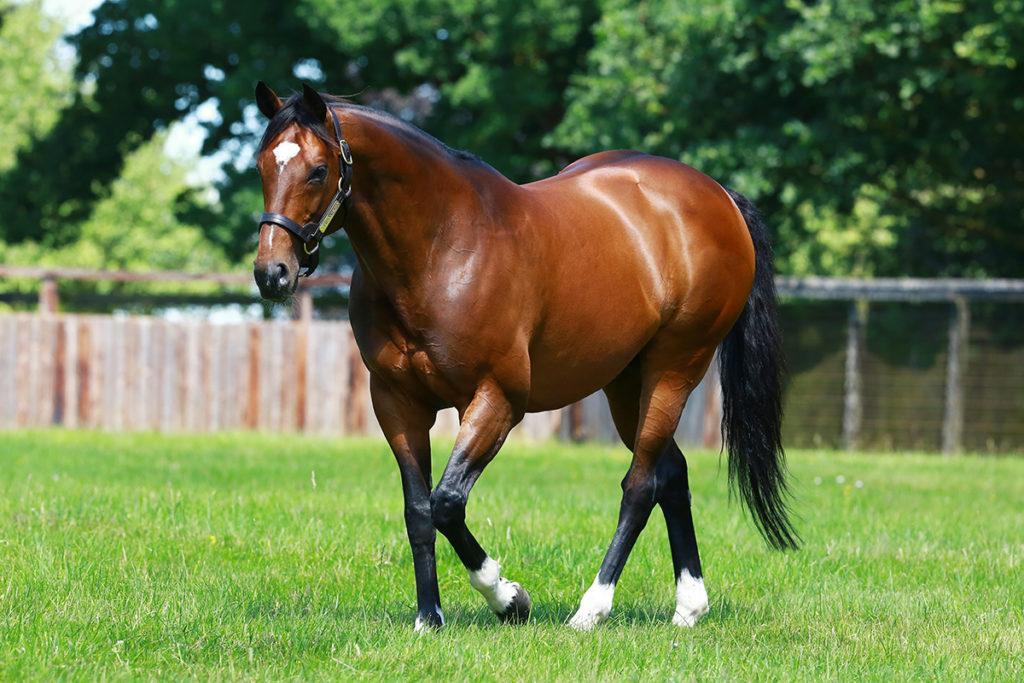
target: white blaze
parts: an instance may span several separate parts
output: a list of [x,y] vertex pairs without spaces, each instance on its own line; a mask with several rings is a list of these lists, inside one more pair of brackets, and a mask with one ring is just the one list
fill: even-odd
[[701,617],[708,612],[708,599],[702,578],[694,578],[687,569],[683,569],[679,576],[676,587],[676,607],[673,622],[676,626],[693,627]]
[[287,163],[299,153],[300,148],[296,143],[289,141],[285,141],[276,146],[273,151],[279,172],[284,168]]

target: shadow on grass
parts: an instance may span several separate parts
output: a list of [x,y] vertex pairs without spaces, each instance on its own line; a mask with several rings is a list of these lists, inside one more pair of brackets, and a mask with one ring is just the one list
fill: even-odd
[[[612,627],[655,627],[671,624],[674,610],[670,607],[645,607],[634,603],[614,607],[607,623]],[[449,604],[444,607],[446,625],[458,628],[470,627],[484,629],[501,629],[516,628],[500,621],[488,608]],[[535,603],[528,623],[521,626],[538,625],[568,627],[568,623],[578,607],[577,603],[562,602]],[[728,599],[712,605],[708,613],[701,619],[701,624],[733,621],[738,613],[736,607]],[[411,624],[415,617],[415,610],[406,605],[391,603],[383,609],[389,614],[389,621],[406,621]],[[358,610],[365,617],[366,610]]]
[[[265,621],[283,621],[320,619],[341,624],[364,625],[371,623],[393,626],[413,625],[416,616],[415,605],[404,602],[390,601],[382,605],[376,602],[353,602],[341,600],[326,600],[318,596],[294,594],[287,597],[251,598],[237,606],[247,619]],[[671,606],[663,604],[648,607],[634,602],[614,606],[609,621],[609,625],[647,627],[671,624],[673,613]],[[506,629],[511,626],[502,622],[484,605],[449,603],[444,608],[446,624],[459,628]],[[568,626],[568,622],[578,607],[578,603],[565,601],[534,603],[529,625]],[[715,623],[735,621],[740,613],[739,607],[726,597],[711,603],[710,612],[702,618],[701,623]]]

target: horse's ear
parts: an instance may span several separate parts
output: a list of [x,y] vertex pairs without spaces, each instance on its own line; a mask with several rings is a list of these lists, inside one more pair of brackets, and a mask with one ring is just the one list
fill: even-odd
[[256,86],[255,91],[256,102],[259,110],[268,118],[273,118],[282,106],[282,101],[274,91],[266,84],[262,81],[259,81]]
[[307,84],[303,82],[303,101],[308,110],[320,121],[325,121],[327,116],[327,106],[321,95]]

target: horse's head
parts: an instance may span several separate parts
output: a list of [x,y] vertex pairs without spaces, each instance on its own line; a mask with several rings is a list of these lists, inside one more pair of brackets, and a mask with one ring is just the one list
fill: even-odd
[[320,94],[308,86],[304,86],[302,95],[294,95],[283,102],[265,83],[259,82],[255,91],[258,108],[270,121],[259,148],[257,166],[262,182],[265,212],[261,217],[258,250],[254,264],[254,277],[263,298],[280,301],[295,292],[301,268],[310,272],[316,265],[320,238],[337,228],[329,228],[331,221],[348,192],[348,171],[351,167],[351,156],[342,137],[336,117]]

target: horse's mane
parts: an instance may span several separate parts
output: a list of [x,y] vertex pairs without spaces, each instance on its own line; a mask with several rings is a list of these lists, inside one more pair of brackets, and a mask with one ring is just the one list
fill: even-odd
[[[294,93],[283,101],[282,107],[269,122],[259,144],[259,151],[263,151],[273,140],[292,124],[296,124],[310,130],[328,145],[336,146],[333,131],[329,130],[324,122],[317,119],[306,107],[301,93]],[[320,92],[322,98],[329,107],[341,109],[355,109],[399,130],[403,133],[430,143],[449,155],[457,159],[482,163],[481,159],[473,153],[452,148],[421,129],[385,111],[356,104],[343,97]]]

